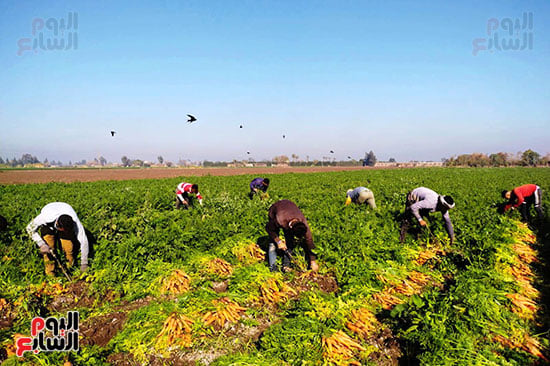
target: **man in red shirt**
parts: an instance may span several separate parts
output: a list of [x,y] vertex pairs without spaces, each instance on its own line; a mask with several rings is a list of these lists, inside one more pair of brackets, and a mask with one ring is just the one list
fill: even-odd
[[534,184],[527,184],[515,188],[510,191],[502,191],[502,197],[508,200],[508,204],[504,207],[504,211],[511,209],[519,208],[523,220],[528,221],[530,217],[530,206],[533,204],[538,215],[539,220],[543,220],[543,214],[541,205],[542,201],[542,192],[540,187]]
[[202,207],[202,202],[203,198],[198,190],[198,185],[185,182],[183,182],[177,185],[176,192],[176,209],[182,208],[187,209],[191,204],[191,198],[190,194],[195,194],[198,201]]

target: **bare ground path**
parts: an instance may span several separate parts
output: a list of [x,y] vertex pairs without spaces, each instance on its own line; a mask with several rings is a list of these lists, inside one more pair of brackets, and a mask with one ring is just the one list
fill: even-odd
[[371,169],[357,166],[333,166],[329,167],[283,167],[271,168],[267,167],[245,168],[158,168],[126,169],[122,168],[118,169],[114,168],[98,169],[43,169],[21,170],[0,170],[0,184],[17,184],[38,183],[61,182],[69,183],[72,182],[86,182],[104,180],[118,180],[151,179],[168,178],[184,176],[203,176],[207,175],[220,176],[251,174],[259,175],[266,174],[303,173]]

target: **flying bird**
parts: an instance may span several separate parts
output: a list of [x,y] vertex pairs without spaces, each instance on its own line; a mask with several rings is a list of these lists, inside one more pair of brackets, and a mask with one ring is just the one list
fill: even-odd
[[188,118],[187,122],[190,123],[192,123],[196,121],[197,120],[193,115],[187,114]]
[[240,125],[241,130],[243,127],[243,125]]
[[117,131],[110,131],[112,137],[114,137],[116,132]]
[[282,137],[284,140],[286,136],[283,134]]
[[334,153],[334,151],[332,150],[330,150],[330,153]]
[[247,154],[250,154],[249,150],[248,152],[247,150]]
[[352,159],[352,157],[350,156],[348,156],[348,159]]

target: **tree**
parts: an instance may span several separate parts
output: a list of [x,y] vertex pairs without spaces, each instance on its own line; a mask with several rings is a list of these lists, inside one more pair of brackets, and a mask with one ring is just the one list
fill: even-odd
[[157,157],[159,164],[163,164],[164,160],[162,156],[158,156],[158,159]]
[[365,157],[363,166],[375,166],[377,159],[373,151],[372,150],[368,153],[369,154],[365,153]]
[[282,156],[277,156],[272,159],[274,163],[287,163],[289,162],[289,158],[285,155],[280,155]]
[[298,155],[293,153],[291,156],[293,161],[295,162],[298,161],[299,157]]
[[139,159],[136,159],[132,161],[132,165],[142,167],[144,166],[144,161],[143,161]]
[[124,167],[129,167],[132,163],[130,159],[129,159],[125,156],[124,155],[121,159],[121,161]]
[[99,162],[101,166],[105,166],[107,163],[106,157],[105,159],[102,155],[101,157],[100,155]]
[[494,153],[489,155],[490,164],[494,167],[502,166],[506,166],[508,163],[507,164],[508,157],[506,153],[500,152],[498,153]]
[[529,166],[535,166],[540,162],[541,158],[540,159],[540,154],[530,149],[524,151],[521,157],[521,161],[522,165]]
[[391,158],[390,157],[389,162],[392,163],[396,162],[396,159],[395,158]]
[[0,164],[4,164],[5,163],[3,159],[3,158],[0,157]]

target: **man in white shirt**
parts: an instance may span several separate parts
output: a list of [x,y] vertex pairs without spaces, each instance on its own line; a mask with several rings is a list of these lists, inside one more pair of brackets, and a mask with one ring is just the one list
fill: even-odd
[[55,243],[58,238],[68,261],[68,266],[71,268],[74,262],[73,249],[73,241],[77,239],[80,244],[81,258],[81,271],[84,272],[88,269],[88,261],[89,243],[83,226],[72,207],[66,203],[60,202],[55,202],[45,205],[39,215],[31,221],[27,227],[27,231],[39,248],[44,257],[45,269],[46,274],[50,276],[54,276],[55,263],[52,259],[51,255],[55,250]]

